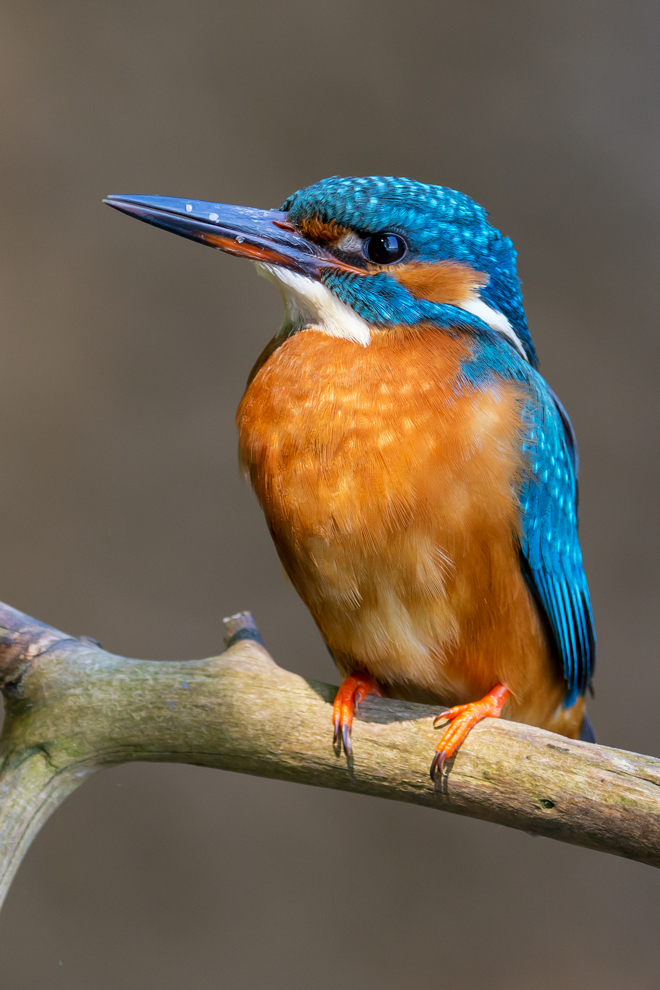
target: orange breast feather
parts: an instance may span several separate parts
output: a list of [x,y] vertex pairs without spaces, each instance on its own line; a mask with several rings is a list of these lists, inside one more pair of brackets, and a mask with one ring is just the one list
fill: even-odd
[[[264,360],[252,379],[237,412],[241,457],[261,504],[284,567],[311,612],[342,674],[364,669],[393,696],[451,704],[479,699],[499,681],[509,686],[513,696],[504,715],[573,734],[564,714],[555,715],[564,690],[537,610],[521,574],[515,537],[518,521],[515,485],[520,473],[520,395],[513,384],[489,391],[456,389],[456,376],[467,346],[463,340],[436,331],[375,333],[368,347],[306,329],[264,353]],[[570,714],[579,730],[581,705]]]

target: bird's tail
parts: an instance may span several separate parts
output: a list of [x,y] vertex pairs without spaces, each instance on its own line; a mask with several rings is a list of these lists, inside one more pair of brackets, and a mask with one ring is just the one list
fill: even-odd
[[580,730],[579,739],[582,741],[593,743],[597,742],[592,724],[587,714],[585,712]]

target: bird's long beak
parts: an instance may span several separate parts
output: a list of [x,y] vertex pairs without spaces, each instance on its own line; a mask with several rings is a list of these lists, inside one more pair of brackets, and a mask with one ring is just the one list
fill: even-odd
[[112,195],[103,200],[107,205],[146,222],[226,252],[269,265],[282,266],[309,277],[318,278],[323,270],[336,269],[364,275],[364,271],[340,260],[324,248],[306,240],[289,221],[286,213],[209,202],[154,196],[134,196]]

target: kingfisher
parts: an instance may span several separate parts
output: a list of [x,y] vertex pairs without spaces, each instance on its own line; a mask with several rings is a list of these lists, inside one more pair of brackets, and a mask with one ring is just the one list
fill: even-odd
[[541,727],[568,737],[596,741],[584,706],[595,664],[594,624],[578,536],[578,457],[574,432],[565,409],[541,374],[525,316],[513,242],[490,223],[486,211],[469,197],[452,189],[398,177],[332,177],[297,191],[276,211],[157,196],[109,196],[106,204],[156,226],[256,263],[258,271],[277,286],[284,300],[284,321],[254,364],[237,413],[240,459],[258,498],[284,569],[311,613],[343,679],[333,707],[333,744],[351,760],[353,715],[368,693],[446,707],[434,722],[445,727],[431,764],[431,778],[445,774],[470,729],[484,717],[500,717]]

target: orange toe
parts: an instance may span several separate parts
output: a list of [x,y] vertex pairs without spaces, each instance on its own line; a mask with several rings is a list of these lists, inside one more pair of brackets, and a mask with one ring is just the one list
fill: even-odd
[[498,684],[483,698],[475,702],[455,706],[443,712],[434,719],[434,727],[447,719],[451,722],[439,742],[430,770],[431,779],[435,779],[438,769],[442,775],[446,773],[445,764],[457,751],[473,727],[485,717],[499,717],[503,707],[511,692],[503,684]]
[[355,674],[345,679],[339,688],[333,705],[333,744],[339,743],[341,751],[342,745],[347,757],[352,755],[351,731],[354,713],[362,701],[370,694],[382,697],[382,693],[375,681],[363,674]]

